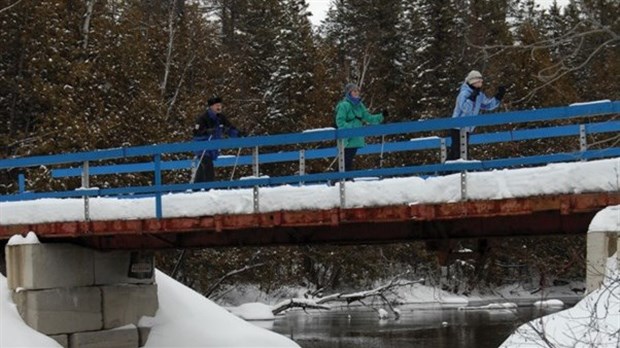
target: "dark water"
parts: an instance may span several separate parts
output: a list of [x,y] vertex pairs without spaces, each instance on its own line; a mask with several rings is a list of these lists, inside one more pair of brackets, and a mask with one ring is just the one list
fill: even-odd
[[497,348],[521,323],[562,309],[540,310],[527,307],[514,310],[494,310],[460,311],[455,309],[433,310],[403,310],[400,319],[380,320],[376,312],[367,310],[336,311],[306,313],[302,311],[290,312],[274,321],[260,325],[293,339],[303,348],[325,348],[330,347],[347,348],[352,347],[394,348],[407,347],[451,348],[458,347]]

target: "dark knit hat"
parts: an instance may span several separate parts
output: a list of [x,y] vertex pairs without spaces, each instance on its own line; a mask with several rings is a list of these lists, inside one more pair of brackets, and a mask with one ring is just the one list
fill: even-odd
[[351,91],[355,89],[359,89],[359,87],[354,83],[347,83],[345,86],[345,95],[348,95]]
[[222,98],[221,98],[218,96],[214,96],[210,98],[209,98],[206,105],[211,106],[218,103],[222,103]]

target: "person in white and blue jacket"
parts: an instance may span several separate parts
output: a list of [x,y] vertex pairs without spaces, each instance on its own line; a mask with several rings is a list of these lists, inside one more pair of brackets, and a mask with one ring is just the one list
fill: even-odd
[[[481,110],[493,110],[499,106],[507,88],[503,85],[498,87],[498,91],[494,97],[489,97],[481,90],[483,82],[483,77],[479,71],[473,70],[469,72],[460,88],[456,103],[452,117],[459,117],[474,116],[479,114]],[[461,150],[460,147],[460,128],[450,129],[450,133],[452,144],[447,159],[452,160],[459,159]],[[467,143],[469,143],[469,133],[474,132],[474,127],[466,127],[467,135]]]
[[[230,137],[238,137],[244,134],[240,131],[222,114],[222,98],[215,96],[208,99],[207,105],[207,109],[196,118],[195,126],[193,132],[194,141],[207,141],[220,139],[227,135]],[[219,149],[197,151],[195,154],[199,160],[199,164],[195,174],[194,182],[207,182],[215,180],[215,173],[213,161],[217,159],[219,155]]]

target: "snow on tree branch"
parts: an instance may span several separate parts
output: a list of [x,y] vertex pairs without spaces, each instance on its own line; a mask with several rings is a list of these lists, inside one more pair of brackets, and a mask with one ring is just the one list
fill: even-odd
[[324,309],[329,310],[331,307],[323,303],[338,301],[344,302],[348,305],[356,301],[366,305],[362,300],[371,297],[380,297],[390,308],[397,317],[399,316],[398,311],[392,307],[385,294],[391,290],[399,287],[408,286],[424,282],[424,279],[412,280],[399,279],[410,272],[406,272],[392,278],[389,282],[376,288],[369,290],[350,293],[338,293],[329,295],[315,299],[296,298],[283,301],[273,306],[272,311],[275,315],[291,308],[303,308],[304,310],[308,308],[315,309]]

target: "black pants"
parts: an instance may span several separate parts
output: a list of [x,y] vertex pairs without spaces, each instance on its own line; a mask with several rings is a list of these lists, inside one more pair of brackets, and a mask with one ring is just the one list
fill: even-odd
[[198,166],[194,182],[210,182],[215,180],[215,173],[213,161],[210,156],[204,155],[201,161]]
[[[451,143],[450,151],[449,151],[447,156],[447,160],[455,160],[460,159],[460,154],[461,150],[460,143],[460,129],[451,129],[450,131]],[[466,135],[466,143],[469,144],[469,132],[467,132]]]
[[357,152],[358,148],[345,148],[344,151],[344,161],[345,171],[349,171],[353,170],[353,164],[354,158]]

